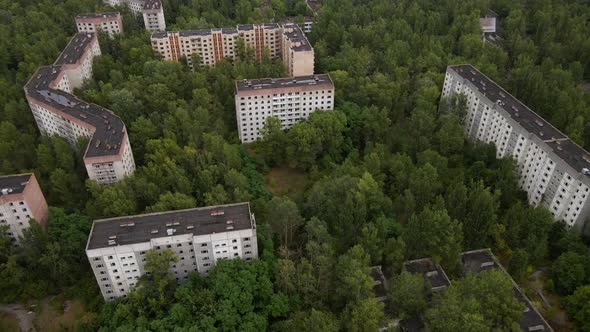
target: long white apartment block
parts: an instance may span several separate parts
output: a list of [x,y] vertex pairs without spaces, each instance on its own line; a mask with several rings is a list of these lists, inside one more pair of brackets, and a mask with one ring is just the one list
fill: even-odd
[[464,123],[465,132],[469,139],[495,144],[498,158],[510,156],[516,160],[520,177],[519,186],[528,193],[529,204],[547,206],[555,220],[562,220],[568,225],[582,229],[590,212],[590,204],[588,198],[590,194],[590,154],[486,76],[470,65],[448,65],[442,93],[444,98],[456,94],[464,94],[467,100],[467,112]]
[[8,226],[7,234],[13,244],[19,244],[19,238],[23,236],[23,231],[30,226],[30,220],[34,219],[42,225],[46,222],[48,215],[48,207],[43,194],[34,174],[33,173],[23,174],[0,176],[0,226]]
[[134,14],[143,16],[144,24],[147,31],[164,31],[166,27],[163,8],[161,0],[103,0],[104,3],[110,6],[127,5]]
[[41,133],[48,136],[57,135],[66,139],[70,144],[75,145],[80,138],[87,137],[89,141],[83,159],[89,178],[103,184],[108,184],[121,180],[135,172],[135,164],[125,125],[119,117],[109,110],[95,104],[88,103],[72,94],[73,89],[81,87],[84,80],[92,77],[92,65],[94,57],[101,54],[96,34],[86,32],[76,34],[62,52],[53,65],[39,67],[24,88],[26,97],[37,125]]
[[262,137],[260,131],[266,123],[266,119],[272,116],[276,117],[281,121],[282,129],[287,129],[296,123],[309,118],[310,113],[320,110],[326,111],[334,109],[334,84],[328,74],[320,74],[316,75],[272,79],[236,80],[235,96],[237,124],[239,137],[242,143],[250,143]]
[[249,203],[232,204],[113,218],[94,221],[86,248],[86,253],[103,296],[108,301],[128,294],[138,282],[139,277],[145,273],[145,255],[148,250],[161,251],[171,249],[178,258],[177,262],[171,264],[170,271],[178,283],[188,280],[189,274],[195,271],[204,275],[220,260],[240,258],[248,262],[258,257],[255,216],[251,213]]
[[88,13],[80,14],[75,17],[76,27],[77,25],[78,32],[92,32],[103,31],[109,34],[110,38],[114,36],[114,34],[123,32],[123,28],[122,19],[120,13],[116,12],[107,12],[103,13]]
[[163,60],[179,61],[183,56],[191,69],[196,64],[203,66],[213,66],[218,62],[226,58],[233,60],[238,56],[238,39],[243,41],[245,47],[253,49],[255,58],[259,60],[267,49],[271,59],[281,58],[289,74],[293,76],[310,75],[314,74],[314,51],[301,29],[295,24],[286,24],[282,26],[276,23],[266,23],[262,24],[242,24],[234,28],[222,28],[178,31],[158,32],[152,34],[151,41],[153,50],[158,53]]

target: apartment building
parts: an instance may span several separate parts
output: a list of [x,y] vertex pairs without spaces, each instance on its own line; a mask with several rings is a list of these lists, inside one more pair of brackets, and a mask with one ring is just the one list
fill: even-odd
[[34,174],[33,173],[13,175],[0,176],[0,226],[8,225],[8,236],[14,244],[18,244],[19,238],[23,236],[23,230],[29,227],[29,223],[31,219],[35,219],[38,223],[43,224],[46,222],[48,215],[48,207],[42,192]]
[[301,76],[291,78],[242,80],[236,81],[235,96],[237,125],[239,137],[242,143],[249,143],[261,138],[260,130],[265,124],[268,117],[274,116],[280,120],[283,129],[287,129],[299,121],[307,119],[311,113],[320,110],[334,110],[334,85],[328,74]]
[[119,117],[107,109],[95,104],[88,103],[72,94],[73,89],[80,87],[84,79],[92,77],[92,63],[95,56],[100,55],[100,50],[96,34],[86,32],[76,34],[62,52],[53,65],[39,67],[24,88],[26,97],[37,125],[41,133],[48,136],[57,135],[66,139],[70,144],[75,145],[79,138],[85,137],[90,139],[83,158],[90,179],[102,184],[109,184],[120,180],[134,173],[135,165],[131,148],[125,126]]
[[78,32],[92,32],[103,31],[109,34],[110,38],[116,33],[123,33],[123,28],[122,19],[119,12],[107,12],[105,13],[88,13],[80,14],[75,17],[75,20]]
[[312,75],[314,72],[314,51],[300,27],[295,24],[285,24],[283,28],[282,58],[286,69],[289,76],[297,76]]
[[138,281],[139,277],[145,273],[146,252],[151,249],[158,251],[169,249],[173,251],[178,258],[178,262],[171,264],[170,269],[177,282],[181,283],[187,280],[190,273],[197,272],[206,275],[216,264],[218,260],[239,258],[250,261],[258,257],[255,219],[248,202],[224,205],[113,218],[94,221],[86,248],[86,253],[104,298],[108,301],[121,296],[125,297]]
[[145,26],[146,30],[153,31],[165,31],[166,27],[164,14],[162,4],[160,0],[145,0],[142,12]]
[[568,226],[582,229],[590,212],[590,204],[588,198],[590,194],[590,154],[502,88],[471,65],[454,65],[447,68],[442,94],[445,98],[458,93],[465,95],[467,102],[467,113],[464,124],[464,130],[469,139],[495,144],[498,158],[510,156],[517,162],[520,178],[519,185],[528,195],[529,204],[542,205],[549,209],[555,220],[563,220]]
[[145,28],[150,31],[164,31],[166,27],[164,14],[161,0],[103,0],[103,3],[113,7],[119,5],[127,5],[134,14],[143,16]]
[[245,46],[254,50],[254,54],[257,59],[261,58],[267,48],[271,59],[282,58],[285,65],[289,72],[298,75],[313,75],[314,57],[313,48],[299,27],[295,24],[283,26],[273,23],[265,23],[263,24],[245,24],[239,25],[235,28],[223,28],[160,32],[153,33],[151,37],[152,48],[165,60],[178,61],[184,56],[190,68],[195,64],[202,66],[213,66],[218,62],[226,58],[234,60],[238,54],[238,39],[243,40]]

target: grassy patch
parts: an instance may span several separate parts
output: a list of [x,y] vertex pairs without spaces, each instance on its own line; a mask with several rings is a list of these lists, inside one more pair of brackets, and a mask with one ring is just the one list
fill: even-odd
[[43,301],[39,309],[38,315],[34,322],[37,330],[44,331],[76,331],[80,321],[87,321],[92,318],[87,316],[95,314],[91,313],[87,313],[83,305],[80,300],[64,300],[60,297],[55,297],[51,299]]
[[18,320],[15,315],[8,313],[4,312],[0,312],[0,331],[19,331],[19,324]]
[[303,171],[296,169],[285,167],[274,167],[264,176],[265,180],[265,188],[277,195],[286,195],[292,198],[302,193],[305,189],[307,182],[307,176]]

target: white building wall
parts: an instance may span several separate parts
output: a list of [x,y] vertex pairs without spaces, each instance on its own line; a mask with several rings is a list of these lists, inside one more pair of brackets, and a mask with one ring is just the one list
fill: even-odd
[[29,227],[29,222],[32,217],[30,208],[25,200],[18,201],[4,202],[0,201],[0,226],[9,226],[8,233],[9,238],[14,239],[15,243],[18,243],[18,239],[23,236],[23,230]]
[[127,245],[123,245],[87,250],[86,253],[104,298],[108,301],[113,300],[118,297],[124,297],[133,289],[141,275],[145,273],[145,253],[152,249],[159,251],[168,249],[172,250],[179,259],[176,263],[171,264],[170,268],[172,276],[180,283],[188,280],[189,273],[196,272],[206,275],[210,269],[214,267],[219,259],[231,259],[238,258],[250,261],[258,257],[256,233],[254,229],[247,229],[213,234],[195,236],[188,234],[164,236],[153,239],[149,242]]
[[236,116],[238,119],[238,129],[239,137],[242,143],[247,143],[252,142],[262,137],[260,131],[264,126],[268,117],[275,116],[280,120],[282,129],[289,129],[296,123],[308,119],[310,114],[317,110],[333,110],[334,104],[334,93],[333,89],[319,88],[321,89],[310,91],[302,91],[299,89],[295,89],[291,92],[272,93],[272,91],[266,90],[260,90],[260,94],[252,96],[247,96],[238,94],[236,97]]
[[[562,160],[554,154],[552,149],[539,138],[528,132],[523,128],[502,109],[503,106],[489,100],[473,86],[450,68],[446,74],[442,93],[443,97],[461,93],[467,97],[467,113],[465,117],[465,133],[469,138],[496,145],[498,159],[510,155],[516,160],[520,177],[519,182],[521,189],[527,192],[529,203],[533,205],[541,204],[547,207],[552,214],[555,220],[564,220],[568,226],[583,225],[585,217],[590,211],[588,201],[589,189],[587,184],[588,180],[578,172],[574,171]],[[509,148],[512,138],[514,142],[513,147]]]

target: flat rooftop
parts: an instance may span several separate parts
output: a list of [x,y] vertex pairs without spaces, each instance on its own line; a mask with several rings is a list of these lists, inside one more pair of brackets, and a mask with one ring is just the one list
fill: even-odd
[[0,197],[3,195],[18,194],[22,193],[25,189],[31,176],[31,172],[27,174],[23,174],[11,175],[0,176]]
[[327,85],[333,88],[334,86],[329,74],[317,74],[315,75],[299,76],[295,77],[281,78],[273,78],[253,79],[249,80],[245,79],[236,81],[236,93],[243,91],[260,90],[280,88],[289,88],[303,86],[314,86]]
[[221,32],[225,34],[236,34],[240,32],[251,31],[257,26],[261,26],[267,29],[279,29],[280,27],[278,23],[264,23],[260,24],[241,24],[237,26],[237,28],[228,27],[220,28],[213,28],[190,30],[170,31],[156,32],[152,33],[151,38],[163,38],[168,37],[168,33],[178,33],[181,37],[200,36],[207,36],[215,32]]
[[422,274],[424,277],[430,284],[433,289],[438,289],[446,287],[450,285],[451,283],[446,274],[440,265],[436,263],[429,258],[423,258],[404,262],[404,267],[407,272],[414,273]]
[[461,261],[464,273],[479,273],[483,271],[494,269],[501,269],[505,274],[509,276],[512,282],[515,296],[519,302],[525,306],[521,320],[519,321],[519,325],[523,331],[553,331],[553,330],[529,300],[522,292],[514,281],[499,263],[493,253],[488,249],[482,249],[480,250],[469,251],[461,254]]
[[102,18],[115,18],[121,15],[120,14],[119,12],[105,12],[103,13],[83,13],[76,15],[75,19],[83,19]]
[[590,169],[590,153],[571,140],[564,134],[509,93],[470,64],[464,64],[462,65],[452,65],[448,67],[454,71],[466,80],[470,81],[476,88],[490,100],[497,103],[499,107],[506,111],[514,121],[518,122],[523,128],[543,141],[551,148],[555,154],[566,162],[571,167],[578,172],[581,172],[584,167]]
[[[307,38],[301,29],[297,24],[289,23],[284,25],[285,30],[284,35],[294,44],[290,47],[295,51],[311,51],[312,47]],[[288,32],[287,29],[292,29],[292,31]]]
[[160,0],[145,0],[144,2],[143,9],[151,10],[152,9],[159,9],[163,6],[162,5]]
[[38,68],[34,75],[25,86],[25,90],[28,96],[32,97],[40,102],[55,108],[77,119],[94,127],[95,131],[86,150],[85,157],[108,156],[118,154],[123,140],[125,128],[124,124],[120,118],[111,111],[98,105],[86,102],[71,94],[51,87],[51,86],[64,69],[60,66],[43,66]]
[[84,53],[87,46],[92,42],[95,33],[87,32],[79,32],[73,37],[54,63],[54,65],[64,65],[76,63],[80,59]]
[[189,234],[196,235],[202,235],[256,228],[254,222],[251,218],[249,202],[240,203],[155,213],[95,220],[88,241],[87,250],[105,247],[109,247],[109,240],[114,240],[117,245],[124,245],[149,242],[151,239],[165,237],[171,232],[175,235]]

